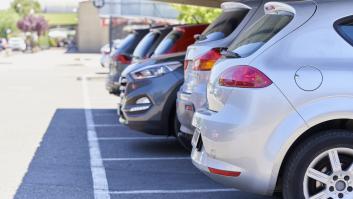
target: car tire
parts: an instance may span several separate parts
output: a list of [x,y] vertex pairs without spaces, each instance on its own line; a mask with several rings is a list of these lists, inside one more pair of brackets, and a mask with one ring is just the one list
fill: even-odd
[[[284,199],[304,199],[313,197],[319,194],[326,194],[321,198],[353,198],[353,185],[348,183],[348,180],[345,180],[346,177],[353,179],[353,172],[348,172],[349,168],[353,169],[353,132],[345,130],[330,130],[328,131],[321,132],[307,138],[295,148],[286,163],[283,173],[283,185],[282,187]],[[339,173],[339,179],[336,178]],[[325,180],[325,183],[320,182]]]

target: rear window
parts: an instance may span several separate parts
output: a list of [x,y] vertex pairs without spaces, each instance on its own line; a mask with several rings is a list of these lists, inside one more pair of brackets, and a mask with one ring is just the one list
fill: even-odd
[[271,39],[287,25],[288,25],[293,18],[293,14],[289,13],[287,14],[283,14],[279,15],[275,14],[268,14],[263,17],[251,27],[246,31],[243,32],[230,46],[228,50],[232,51],[236,53],[241,57],[245,57],[249,56],[255,52]]
[[212,41],[221,39],[225,38],[231,34],[243,20],[249,11],[250,10],[244,9],[242,10],[237,10],[224,12],[204,31],[200,40],[203,41]]
[[127,49],[136,41],[134,40],[138,38],[137,37],[136,33],[132,33],[130,34],[122,40],[122,41],[118,47],[118,48],[122,50]]
[[158,38],[159,33],[155,32],[150,32],[142,39],[136,48],[133,54],[134,57],[140,58],[144,58],[146,56],[153,44]]
[[353,16],[349,17],[349,18],[342,21],[339,21],[335,26],[340,35],[348,42],[352,45],[353,45]]
[[182,33],[179,31],[173,31],[167,35],[165,39],[159,44],[155,51],[154,55],[160,55],[169,53],[170,51],[173,47],[177,40],[178,40],[182,37]]

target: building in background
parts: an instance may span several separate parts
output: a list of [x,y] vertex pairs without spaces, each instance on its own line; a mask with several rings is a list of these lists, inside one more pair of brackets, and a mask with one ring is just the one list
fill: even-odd
[[169,4],[150,0],[107,0],[106,6],[100,9],[100,15],[106,18],[113,14],[114,17],[125,16],[131,16],[142,17],[146,16],[149,17],[153,17],[165,19],[176,19],[179,13],[174,9]]
[[179,23],[176,19],[179,13],[168,4],[149,0],[107,0],[107,5],[98,11],[93,5],[92,2],[87,0],[79,2],[78,15],[77,44],[80,52],[90,53],[99,52],[100,49],[104,44],[109,43],[109,29],[110,15],[112,15],[113,31],[113,39],[121,39],[127,34],[126,30],[143,27],[147,27],[152,24],[159,25],[164,24]]
[[78,5],[79,1],[77,0],[60,0],[56,1],[50,0],[39,0],[40,3],[44,12],[53,13],[69,13],[76,12],[77,10]]
[[84,1],[80,2],[78,12],[78,18],[77,39],[77,43],[79,52],[86,53],[94,53],[99,52],[100,48],[105,44],[108,43],[109,31],[108,27],[102,25],[98,10],[94,7],[90,1]]

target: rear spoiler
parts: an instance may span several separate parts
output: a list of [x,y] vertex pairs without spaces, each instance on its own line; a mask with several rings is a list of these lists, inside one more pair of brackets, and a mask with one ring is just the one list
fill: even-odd
[[296,14],[296,10],[291,6],[285,3],[277,2],[269,2],[264,5],[265,14],[282,14],[283,12],[288,13],[290,13],[294,15]]
[[249,10],[252,8],[247,5],[239,2],[225,2],[221,4],[221,9],[226,12],[228,11],[241,10],[246,9],[244,10]]

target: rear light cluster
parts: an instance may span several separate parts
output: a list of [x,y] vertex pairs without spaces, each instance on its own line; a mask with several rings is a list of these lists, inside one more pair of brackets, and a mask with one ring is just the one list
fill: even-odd
[[116,56],[116,61],[120,62],[122,64],[131,64],[131,58],[129,56],[121,54],[120,54]]
[[213,67],[217,61],[219,59],[222,57],[221,53],[221,49],[217,48],[216,48],[209,51],[194,61],[193,70],[200,71],[210,71]]
[[219,80],[219,85],[227,87],[251,88],[263,88],[267,87],[273,83],[271,79],[270,79],[263,73],[259,70],[251,66],[247,66],[245,65],[243,66],[237,66],[229,68],[222,73]]
[[231,171],[221,170],[209,167],[210,168],[208,168],[211,173],[214,174],[225,176],[230,177],[239,177],[241,174],[241,172],[237,172]]

